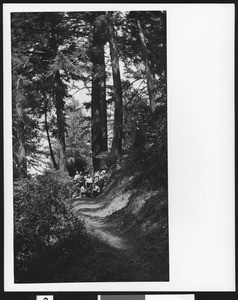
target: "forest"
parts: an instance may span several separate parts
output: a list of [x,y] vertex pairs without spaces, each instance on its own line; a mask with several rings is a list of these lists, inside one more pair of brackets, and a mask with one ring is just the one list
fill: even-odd
[[[14,270],[15,282],[133,281],[168,281],[168,186],[167,163],[167,122],[166,11],[79,11],[74,12],[27,12],[11,13],[12,122],[14,206]],[[106,174],[106,180],[98,197],[73,197],[76,188],[75,177],[76,173],[95,174],[103,170]]]

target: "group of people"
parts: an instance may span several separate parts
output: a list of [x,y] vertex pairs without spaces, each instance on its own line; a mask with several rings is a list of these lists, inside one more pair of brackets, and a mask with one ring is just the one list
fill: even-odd
[[82,174],[84,173],[80,171],[80,172],[76,171],[76,174],[74,178],[76,189],[75,194],[74,192],[73,197],[92,197],[94,198],[98,196],[102,191],[105,185],[107,177],[107,173],[106,170],[100,170],[102,171],[97,171],[93,174],[88,173],[86,174]]

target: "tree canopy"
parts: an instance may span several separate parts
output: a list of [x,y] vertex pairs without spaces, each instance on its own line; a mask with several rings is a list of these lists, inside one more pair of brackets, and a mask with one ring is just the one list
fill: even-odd
[[[116,162],[126,161],[128,150],[130,144],[136,146],[138,134],[133,133],[136,125],[142,135],[140,115],[141,104],[150,109],[152,114],[146,117],[166,122],[166,104],[167,100],[166,83],[166,13],[162,11],[135,11],[125,12],[115,11],[105,12],[54,12],[12,13],[11,18],[12,84],[14,178],[24,178],[32,174],[34,169],[41,173],[48,169],[58,169],[63,173],[73,174],[76,169],[96,170],[107,167]],[[161,124],[154,123],[155,128]]]

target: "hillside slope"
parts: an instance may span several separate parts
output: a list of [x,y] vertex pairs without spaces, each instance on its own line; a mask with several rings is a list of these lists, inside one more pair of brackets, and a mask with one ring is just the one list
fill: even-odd
[[[169,277],[168,234],[168,208],[167,193],[163,187],[150,189],[147,183],[147,186],[140,171],[136,173],[132,170],[126,169],[115,171],[109,178],[107,187],[103,193],[97,199],[79,198],[73,199],[72,203],[72,207],[77,216],[84,222],[86,230],[93,240],[93,247],[92,252],[88,253],[89,258],[85,257],[84,262],[80,261],[71,272],[71,281],[167,281]],[[83,276],[81,271],[78,271],[84,269]]]

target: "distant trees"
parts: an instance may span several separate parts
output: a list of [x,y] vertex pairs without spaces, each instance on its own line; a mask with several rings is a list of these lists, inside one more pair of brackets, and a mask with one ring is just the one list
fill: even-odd
[[[164,12],[141,12],[43,12],[35,13],[12,13],[12,56],[13,120],[13,140],[15,177],[26,178],[30,167],[38,167],[48,155],[53,168],[58,169],[63,173],[69,170],[68,160],[73,157],[83,155],[82,162],[91,158],[94,169],[99,169],[101,165],[101,154],[107,153],[114,161],[122,156],[126,148],[123,143],[125,139],[124,131],[128,132],[128,126],[123,116],[125,110],[131,109],[138,101],[150,106],[152,112],[161,107],[166,107],[166,16]],[[85,115],[81,112],[77,114],[78,108],[69,104],[73,101],[71,91],[76,89],[79,83],[89,90],[92,100],[87,104],[91,109],[91,125],[88,118],[84,123]],[[113,111],[113,127],[109,133],[107,108],[108,103],[112,103]],[[47,140],[48,152],[42,148],[43,131]],[[70,120],[77,115],[78,130]],[[73,142],[72,129],[81,141]],[[109,150],[108,136],[113,139]],[[82,133],[87,123],[87,135]],[[82,146],[87,150],[87,154],[82,154]],[[120,63],[123,68],[123,75],[120,71]],[[112,81],[112,90],[108,88]]]
[[[65,71],[71,67],[69,61],[66,56],[68,55],[67,51],[63,52],[60,47],[64,48],[64,43],[67,37],[68,32],[67,23],[64,18],[64,13],[15,13],[12,18],[12,55],[16,60],[16,64],[20,57],[26,57],[27,63],[30,67],[30,71],[26,76],[29,83],[22,92],[29,100],[25,99],[25,106],[31,110],[35,119],[34,115],[43,116],[47,117],[47,110],[49,107],[55,111],[57,123],[55,123],[58,143],[57,150],[58,162],[56,163],[50,141],[50,136],[48,123],[45,118],[44,126],[46,131],[51,155],[54,167],[59,168],[61,172],[66,172],[65,137],[65,109],[64,105],[65,98],[69,96],[66,84],[62,81],[68,76]],[[22,156],[23,154],[23,144],[21,136],[26,136],[26,132],[21,134],[18,133],[15,140],[20,144]],[[36,152],[25,151],[25,155],[31,156],[32,154],[35,158]],[[18,169],[20,169],[22,159],[18,155]],[[38,121],[39,130],[42,130],[40,121]],[[20,77],[24,73],[20,69]],[[32,97],[34,100],[34,106],[31,102]],[[47,103],[51,102],[51,105],[46,105],[46,97]],[[17,119],[20,121],[19,115],[16,114]],[[40,155],[37,156],[36,161],[40,159]],[[38,148],[36,151],[42,152]],[[20,126],[22,133],[23,128]],[[18,112],[20,108],[18,104]],[[26,169],[26,164],[23,165]],[[21,35],[23,32],[23,38]]]
[[83,108],[72,107],[70,105],[67,110],[67,117],[66,124],[67,122],[66,141],[66,149],[67,165],[70,176],[74,175],[76,170],[81,171],[88,171],[92,169],[91,141],[91,118],[84,115]]

